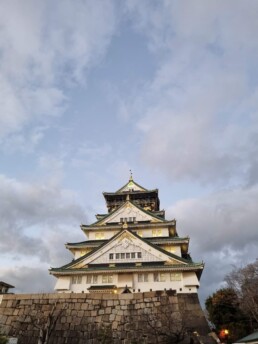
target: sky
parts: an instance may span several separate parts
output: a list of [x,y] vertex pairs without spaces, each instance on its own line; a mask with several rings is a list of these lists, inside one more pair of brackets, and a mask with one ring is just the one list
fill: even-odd
[[68,0],[58,1],[22,0],[0,1],[0,279],[15,286],[15,293],[42,292],[54,291],[55,278],[48,273],[49,268],[64,265],[73,258],[65,248],[64,243],[86,240],[79,225],[93,223],[96,213],[105,213],[105,203],[102,192],[114,192],[128,181],[131,168],[135,182],[149,189],[159,188],[161,208],[166,210],[167,219],[177,218],[178,235],[183,236],[190,235],[190,252],[194,261],[205,261],[199,294],[202,301],[209,295],[224,285],[224,277],[235,266],[240,267],[258,258],[258,54],[258,2],[235,0],[159,0],[102,0]]

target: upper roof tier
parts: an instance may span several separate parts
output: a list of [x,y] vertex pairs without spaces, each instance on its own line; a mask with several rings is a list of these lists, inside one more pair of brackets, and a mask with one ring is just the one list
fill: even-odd
[[129,181],[123,186],[115,192],[103,192],[104,198],[105,198],[108,210],[109,213],[115,210],[119,207],[124,203],[129,200],[135,203],[139,206],[146,210],[153,212],[159,210],[160,203],[158,195],[158,189],[149,190],[136,183],[133,179],[131,174]]

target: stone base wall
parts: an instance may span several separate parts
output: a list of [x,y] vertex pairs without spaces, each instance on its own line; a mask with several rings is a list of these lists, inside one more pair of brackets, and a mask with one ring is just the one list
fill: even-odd
[[[207,336],[210,331],[199,303],[198,294],[180,294],[176,295],[170,292],[152,292],[116,295],[112,294],[24,294],[4,295],[0,307],[0,330],[7,335],[18,338],[18,344],[37,344],[40,336],[43,341],[45,335],[49,335],[49,343],[53,344],[118,343],[124,344],[165,343],[173,337],[173,332],[192,333],[196,331],[203,336]],[[189,343],[189,338],[187,334],[183,341]]]

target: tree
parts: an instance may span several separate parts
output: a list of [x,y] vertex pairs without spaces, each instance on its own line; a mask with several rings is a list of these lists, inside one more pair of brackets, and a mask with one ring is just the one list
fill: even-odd
[[224,332],[222,330],[229,330],[228,339],[230,342],[234,341],[248,334],[250,328],[246,317],[244,313],[240,308],[239,303],[238,296],[232,288],[224,288],[219,290],[212,295],[208,297],[205,303],[206,308],[208,313],[209,319],[214,325],[216,329],[218,335]]
[[248,265],[242,268],[235,268],[226,276],[225,280],[230,288],[232,288],[236,294],[238,298],[240,308],[246,315],[249,318],[252,329],[256,328],[258,325],[258,259],[253,263]]

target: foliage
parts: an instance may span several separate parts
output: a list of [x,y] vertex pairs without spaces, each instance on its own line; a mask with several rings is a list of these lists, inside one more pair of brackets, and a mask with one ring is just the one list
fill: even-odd
[[7,344],[8,341],[7,338],[3,335],[1,333],[0,331],[0,344]]
[[244,267],[240,268],[234,268],[225,278],[228,287],[219,290],[215,293],[207,298],[205,303],[209,319],[214,325],[218,333],[224,329],[229,329],[229,341],[234,341],[248,334],[258,326],[258,258],[255,262]]
[[254,263],[250,264],[242,268],[234,268],[232,272],[227,275],[225,279],[229,287],[233,289],[236,294],[238,298],[240,308],[246,315],[249,319],[252,329],[255,329],[258,325],[258,258]]
[[239,303],[237,295],[232,288],[223,288],[214,293],[212,296],[208,297],[205,303],[206,308],[208,312],[209,319],[215,326],[218,335],[223,330],[227,329],[229,332],[229,341],[231,342],[236,340],[248,334],[250,330],[249,325],[246,318],[244,314],[239,307]]

